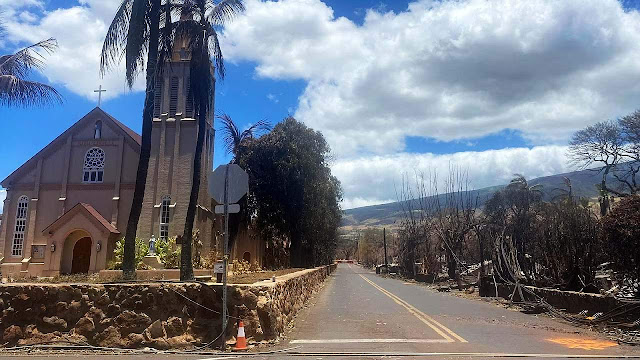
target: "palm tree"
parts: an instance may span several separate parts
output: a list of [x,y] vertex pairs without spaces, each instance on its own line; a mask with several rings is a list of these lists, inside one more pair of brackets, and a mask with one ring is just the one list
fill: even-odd
[[269,123],[266,119],[261,120],[247,128],[247,129],[241,132],[230,116],[226,114],[223,114],[216,117],[221,120],[223,125],[222,130],[224,138],[224,143],[226,152],[233,155],[232,163],[235,163],[238,159],[238,154],[240,149],[248,139],[252,139],[261,132],[269,131],[271,127]]
[[124,240],[124,251],[122,269],[125,278],[135,278],[135,238],[144,196],[151,146],[152,118],[153,114],[156,79],[161,72],[166,59],[171,52],[172,29],[171,14],[175,7],[171,0],[165,0],[164,6],[161,0],[123,0],[114,17],[105,37],[101,55],[100,72],[104,75],[106,71],[114,67],[124,54],[126,70],[126,80],[130,89],[133,85],[134,81],[145,66],[145,54],[146,56],[146,89],[142,120],[142,138],[133,199]]
[[41,70],[44,66],[43,57],[37,50],[41,50],[47,53],[53,52],[57,47],[57,42],[52,38],[36,43],[18,51],[14,54],[4,55],[0,55],[0,105],[13,106],[40,106],[52,103],[62,103],[62,96],[52,87],[48,85],[33,81],[26,80],[33,69]]
[[180,280],[194,280],[191,253],[193,226],[200,185],[201,169],[201,161],[207,117],[213,105],[215,85],[214,68],[219,78],[224,79],[224,62],[218,39],[216,28],[223,26],[236,15],[245,10],[242,0],[222,0],[217,3],[213,0],[186,0],[182,8],[181,20],[177,26],[175,36],[189,40],[188,46],[191,52],[190,71],[190,85],[198,122],[198,133],[194,157],[191,193],[185,221],[185,226],[182,240]]

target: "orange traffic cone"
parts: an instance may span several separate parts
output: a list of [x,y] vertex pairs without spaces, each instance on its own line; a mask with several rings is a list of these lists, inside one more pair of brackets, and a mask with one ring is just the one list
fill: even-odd
[[235,345],[234,350],[243,350],[247,349],[247,344],[245,334],[243,321],[241,320],[240,319],[238,326],[238,333],[237,340]]

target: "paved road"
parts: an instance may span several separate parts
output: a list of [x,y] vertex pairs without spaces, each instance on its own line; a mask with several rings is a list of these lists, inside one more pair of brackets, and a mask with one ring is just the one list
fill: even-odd
[[[356,265],[341,264],[307,308],[301,311],[295,321],[295,325],[277,349],[294,351],[301,354],[250,355],[246,357],[258,359],[311,359],[344,358],[351,352],[351,358],[364,359],[408,359],[423,358],[444,359],[509,357],[514,358],[552,358],[591,357],[610,358],[627,356],[640,358],[640,349],[611,342],[599,335],[544,316],[535,316],[501,308],[493,304],[435,292],[423,286],[394,279],[382,278]],[[127,359],[221,359],[244,358],[245,356],[234,354],[230,356],[210,355],[148,355],[126,356]],[[125,358],[123,356],[82,356],[87,359],[112,360]],[[52,359],[40,356],[29,359]],[[345,354],[338,357],[327,353]]]

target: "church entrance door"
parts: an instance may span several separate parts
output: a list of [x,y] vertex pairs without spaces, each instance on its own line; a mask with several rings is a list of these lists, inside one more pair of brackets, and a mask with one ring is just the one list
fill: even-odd
[[73,250],[73,254],[71,272],[72,274],[79,273],[88,273],[89,271],[91,255],[91,248],[92,242],[90,237],[83,237],[76,242]]

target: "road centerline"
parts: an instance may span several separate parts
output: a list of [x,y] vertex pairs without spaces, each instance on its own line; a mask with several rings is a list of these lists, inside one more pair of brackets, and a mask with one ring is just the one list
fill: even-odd
[[455,342],[454,338],[463,343],[469,342],[437,321],[426,314],[392,293],[371,281],[361,274],[358,275],[375,288],[383,293],[400,305],[404,307],[407,311],[415,316],[449,342]]

